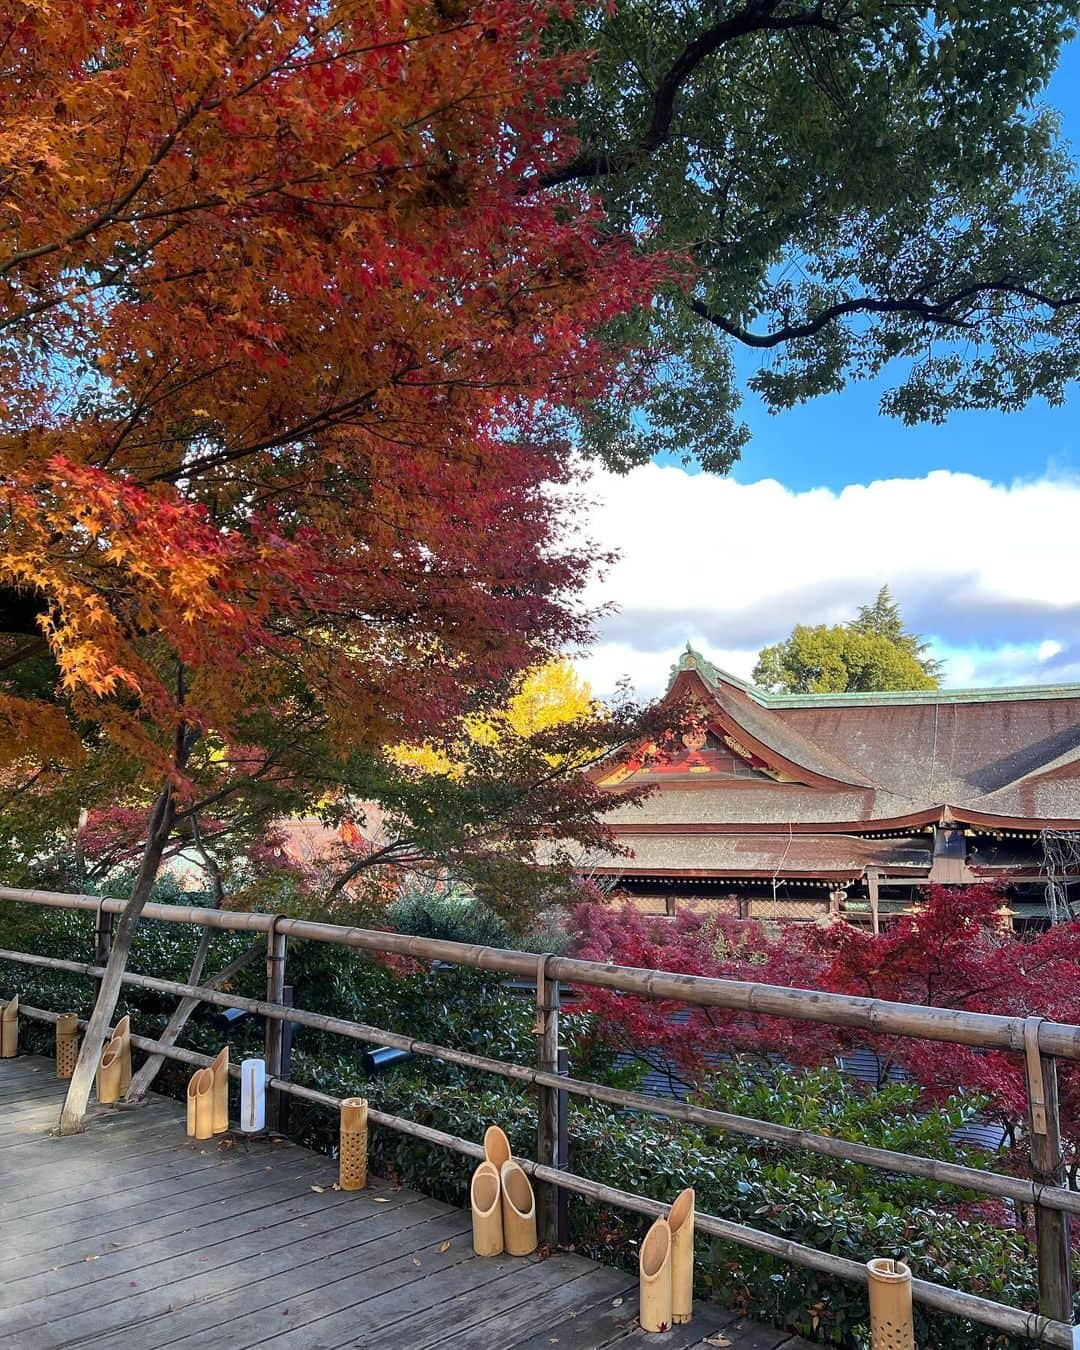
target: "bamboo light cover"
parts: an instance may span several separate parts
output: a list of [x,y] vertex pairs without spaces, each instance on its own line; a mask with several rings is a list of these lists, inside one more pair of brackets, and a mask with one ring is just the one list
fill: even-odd
[[213,1134],[226,1133],[229,1128],[228,1105],[229,1055],[228,1045],[218,1053],[210,1068],[213,1078]]
[[501,1186],[500,1174],[492,1162],[486,1161],[478,1166],[473,1175],[470,1188],[473,1236],[473,1250],[478,1256],[489,1257],[501,1254],[504,1250]]
[[18,1053],[19,1017],[19,998],[16,994],[9,1002],[5,1004],[0,1015],[0,1057],[6,1058],[15,1057]]
[[501,1167],[502,1215],[503,1235],[506,1253],[516,1256],[530,1255],[537,1248],[537,1225],[535,1199],[532,1186],[527,1176],[518,1164],[511,1159],[504,1162]]
[[113,1032],[113,1038],[120,1042],[120,1096],[124,1095],[130,1086],[131,1078],[131,1036],[130,1015],[125,1015],[117,1024]]
[[672,1324],[672,1282],[671,1261],[672,1233],[667,1219],[659,1218],[653,1223],[641,1245],[639,1256],[639,1318],[642,1329],[651,1333],[668,1331]]
[[690,1323],[693,1313],[694,1218],[695,1214],[695,1192],[691,1187],[681,1192],[672,1205],[667,1217],[671,1235],[672,1324]]
[[241,1104],[240,1129],[246,1133],[257,1133],[265,1128],[265,1092],[266,1070],[265,1061],[260,1058],[250,1058],[241,1063]]
[[339,1185],[342,1190],[350,1191],[365,1188],[367,1180],[368,1138],[368,1103],[366,1099],[357,1097],[344,1099],[341,1104],[339,1152]]
[[504,1131],[498,1125],[492,1125],[486,1129],[483,1141],[485,1160],[493,1164],[497,1171],[501,1172],[504,1163],[510,1161],[512,1155],[510,1143]]
[[187,1132],[189,1136],[201,1140],[210,1139],[213,1134],[213,1072],[208,1068],[203,1068],[196,1071],[189,1080],[187,1091]]
[[74,1014],[60,1014],[56,1024],[56,1070],[58,1079],[71,1079],[78,1055],[78,1017]]
[[871,1350],[915,1350],[912,1310],[912,1280],[910,1268],[904,1262],[881,1258],[867,1262],[871,1327]]
[[97,1073],[96,1090],[99,1104],[111,1104],[119,1100],[121,1093],[122,1069],[122,1042],[115,1036],[106,1043],[100,1059]]

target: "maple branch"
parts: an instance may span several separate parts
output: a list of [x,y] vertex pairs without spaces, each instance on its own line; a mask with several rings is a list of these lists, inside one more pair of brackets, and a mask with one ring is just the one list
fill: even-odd
[[638,138],[606,151],[584,151],[561,167],[526,181],[520,189],[521,193],[550,188],[574,181],[593,180],[624,172],[648,158],[665,144],[670,135],[678,94],[698,67],[728,44],[758,32],[778,32],[809,28],[835,33],[842,31],[841,20],[826,16],[824,2],[812,10],[777,15],[783,0],[753,0],[744,9],[716,22],[687,44],[662,77],[654,90],[648,126]]
[[24,645],[8,655],[0,659],[0,672],[15,666],[28,659],[41,653],[47,649],[47,643],[42,636]]
[[[375,866],[395,862],[433,860],[429,854],[415,851],[415,844],[406,838],[396,840],[371,853],[358,858],[342,873],[336,879],[326,894],[326,902],[331,901],[343,892],[346,886],[363,871]],[[414,850],[411,859],[409,855],[409,849]]]

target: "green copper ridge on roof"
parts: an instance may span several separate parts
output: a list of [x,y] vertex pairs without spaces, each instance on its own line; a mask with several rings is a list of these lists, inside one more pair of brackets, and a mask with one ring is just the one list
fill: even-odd
[[694,671],[713,690],[722,682],[736,688],[764,708],[865,706],[870,705],[983,703],[1024,699],[1080,698],[1080,684],[1028,685],[996,688],[806,694],[776,694],[768,692],[717,667],[687,642],[686,649],[672,667],[668,685],[669,690],[678,676],[685,671]]

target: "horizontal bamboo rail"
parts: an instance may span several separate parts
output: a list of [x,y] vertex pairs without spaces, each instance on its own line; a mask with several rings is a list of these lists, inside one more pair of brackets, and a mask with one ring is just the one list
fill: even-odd
[[[581,1080],[422,1041],[373,1026],[171,980],[125,972],[122,981],[135,987],[189,998],[381,1046],[385,1046],[528,1084],[548,1087],[629,1110],[662,1116],[805,1150],[842,1161],[891,1171],[1026,1205],[1041,1203],[1049,1208],[1080,1215],[1080,1192],[997,1173],[861,1144],[769,1122]],[[103,968],[91,964],[0,949],[0,960],[100,978]]]
[[[1041,1344],[1075,1350],[1074,1327],[929,1281],[913,1280],[913,1296],[920,1303],[939,1312],[966,1318]],[[726,1241],[823,1273],[866,1284],[868,1275],[863,1264],[743,1225],[698,1212],[694,1215],[696,1228]],[[669,1206],[560,1169],[549,1168],[525,1158],[517,1161],[530,1176],[587,1198],[653,1218],[667,1215]],[[485,1156],[482,1144],[369,1107],[368,1122],[478,1160]],[[211,1065],[212,1057],[133,1034],[132,1045],[199,1068]],[[277,1078],[267,1084],[291,1096],[339,1112],[341,1100],[333,1095]],[[59,1014],[22,1005],[21,1010],[27,1017],[53,1023]],[[230,1075],[239,1079],[239,1066],[230,1066]]]
[[[293,1083],[269,1061],[287,1023],[400,1049],[535,1086],[549,1100],[566,1093],[628,1109],[690,1122],[901,1174],[913,1176],[1034,1207],[1039,1220],[1040,1314],[1029,1313],[926,1281],[914,1281],[914,1297],[927,1306],[1046,1344],[1077,1347],[1080,1333],[1061,1318],[1072,1314],[1068,1288],[1068,1215],[1080,1213],[1080,1194],[1067,1190],[1060,1174],[1045,1170],[1029,1180],[859,1144],[725,1112],[612,1088],[557,1074],[542,1050],[538,1069],[425,1042],[382,1029],[289,1006],[283,1001],[285,948],[289,937],[509,974],[536,984],[541,1045],[557,1045],[559,980],[633,995],[812,1021],[879,1034],[899,1035],[1024,1052],[1030,1087],[1040,1059],[1053,1072],[1053,1057],[1080,1059],[1080,1028],[1036,1018],[1001,1017],[733,981],[678,975],[273,916],[182,906],[148,905],[144,918],[226,931],[265,933],[276,955],[268,965],[267,999],[250,999],[201,986],[130,973],[122,978],[132,986],[254,1013],[266,1020],[270,1094],[296,1097],[338,1111],[339,1099]],[[745,1247],[826,1273],[866,1283],[862,1264],[726,1220],[700,1214],[698,1228]],[[665,1207],[546,1164],[554,1160],[542,1113],[538,1161],[522,1163],[545,1190],[551,1186],[654,1217]],[[0,887],[0,900],[96,913],[99,926],[124,907],[122,900]],[[372,1109],[370,1122],[473,1157],[482,1156],[481,1145]],[[0,950],[0,959],[100,978],[104,966]],[[132,1038],[139,1047],[186,1063],[206,1065],[208,1057],[146,1038]],[[54,1021],[55,1013],[27,1009],[27,1015]]]
[[[555,956],[548,958],[548,977],[562,982],[611,989],[639,996],[824,1023],[874,1034],[897,1035],[991,1049],[1025,1051],[1025,1019],[799,989],[639,969]],[[148,904],[143,911],[144,919],[201,925],[226,931],[276,933],[284,936],[500,972],[532,980],[536,972],[536,954],[255,913],[224,911],[191,906]],[[125,905],[122,900],[35,890],[0,887],[0,900],[93,912],[120,913]],[[1043,1020],[1038,1029],[1038,1049],[1046,1056],[1080,1061],[1080,1027]]]

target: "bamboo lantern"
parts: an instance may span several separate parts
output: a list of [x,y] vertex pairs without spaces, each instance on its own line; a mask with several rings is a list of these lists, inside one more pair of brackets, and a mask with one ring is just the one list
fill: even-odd
[[187,1091],[187,1132],[189,1136],[199,1140],[211,1139],[213,1132],[213,1072],[208,1068],[203,1068],[196,1071],[189,1081]]
[[121,1093],[122,1069],[122,1041],[115,1036],[106,1043],[99,1062],[96,1085],[98,1102],[102,1104],[112,1104],[119,1100]]
[[872,1350],[915,1350],[912,1305],[912,1278],[910,1268],[903,1262],[880,1258],[867,1262]]
[[9,1002],[5,1004],[0,1015],[0,1057],[7,1058],[15,1057],[18,1053],[19,1019],[19,998],[17,993]]
[[489,1257],[501,1254],[504,1250],[503,1227],[500,1174],[492,1162],[486,1161],[478,1166],[473,1175],[470,1188],[473,1236],[473,1250],[478,1256]]
[[78,1055],[78,1017],[73,1014],[60,1014],[56,1024],[56,1070],[58,1079],[71,1079]]
[[501,1167],[502,1217],[503,1236],[506,1252],[514,1256],[530,1255],[537,1248],[537,1224],[534,1192],[528,1177],[518,1164],[511,1159],[504,1162]]
[[265,1092],[266,1070],[265,1061],[260,1058],[250,1058],[241,1063],[241,1105],[240,1128],[243,1132],[251,1134],[261,1132],[265,1126]]
[[229,1051],[227,1045],[218,1054],[210,1067],[213,1078],[213,1134],[226,1133],[229,1129],[228,1100],[229,1066]]
[[659,1218],[652,1225],[641,1245],[639,1256],[639,1322],[645,1332],[652,1333],[668,1331],[672,1324],[672,1276],[671,1263],[672,1233],[667,1219]]
[[341,1104],[339,1154],[339,1185],[342,1190],[349,1191],[364,1189],[367,1180],[368,1138],[368,1103],[366,1099],[357,1097],[343,1100]]
[[671,1235],[672,1324],[684,1324],[690,1322],[693,1314],[694,1220],[695,1216],[695,1192],[691,1187],[681,1192],[671,1207],[667,1217]]
[[493,1164],[497,1172],[501,1172],[503,1164],[509,1161],[512,1156],[510,1143],[504,1131],[495,1124],[487,1128],[484,1137],[484,1150],[485,1160]]
[[125,1095],[131,1083],[131,1038],[130,1015],[125,1015],[117,1024],[113,1032],[113,1038],[118,1040],[121,1046],[120,1061],[121,1066],[120,1095]]

